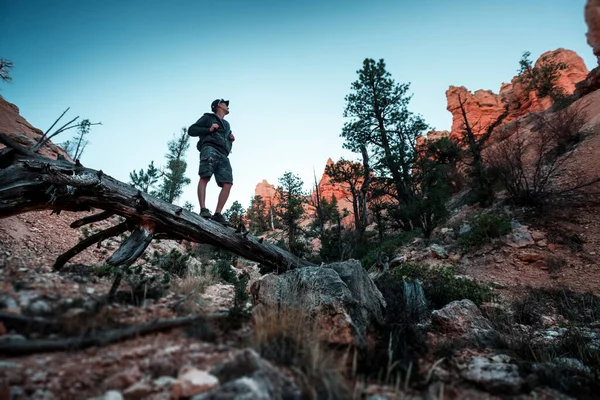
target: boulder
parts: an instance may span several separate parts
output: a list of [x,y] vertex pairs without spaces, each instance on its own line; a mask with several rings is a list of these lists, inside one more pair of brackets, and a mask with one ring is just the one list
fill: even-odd
[[320,329],[324,334],[324,339],[331,343],[356,345],[362,347],[366,346],[367,333],[371,324],[382,324],[384,318],[385,300],[359,261],[351,260],[345,262],[335,263],[320,267],[304,267],[295,269],[280,275],[268,274],[254,284],[251,290],[256,310],[260,310],[260,306],[279,309],[283,307],[301,308],[315,318]]
[[471,340],[478,343],[485,344],[492,343],[497,340],[499,336],[490,323],[482,314],[478,307],[470,300],[465,299],[458,301],[453,301],[441,309],[432,312],[432,325],[439,331],[450,336]]
[[219,384],[219,379],[213,375],[205,371],[194,368],[184,368],[180,373],[178,379],[171,384],[171,395],[173,399],[187,398],[210,390]]
[[518,366],[509,363],[510,358],[506,356],[496,356],[490,359],[485,357],[476,357],[470,361],[466,369],[461,372],[462,377],[478,385],[490,393],[499,392],[514,394],[519,392],[524,382],[519,373]]
[[253,349],[244,349],[228,360],[213,368],[210,373],[218,378],[222,385],[202,394],[193,397],[192,400],[246,399],[261,400],[266,400],[278,398],[293,400],[301,398],[301,391],[296,385],[269,362],[263,359]]

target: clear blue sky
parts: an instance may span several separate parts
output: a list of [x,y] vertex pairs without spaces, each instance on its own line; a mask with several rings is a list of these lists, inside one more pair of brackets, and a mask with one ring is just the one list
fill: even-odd
[[[0,85],[0,95],[20,108],[21,114],[33,125],[45,131],[66,107],[72,107],[69,115],[102,122],[102,126],[93,127],[81,162],[127,183],[130,170],[145,168],[151,160],[162,167],[169,140],[183,128],[195,122],[217,97],[231,100],[229,117],[236,140],[230,159],[234,170],[234,184],[228,207],[235,199],[247,206],[257,183],[264,179],[275,184],[287,169],[301,176],[308,190],[315,170],[319,178],[328,158],[357,157],[342,149],[341,129],[344,100],[365,58],[384,59],[396,82],[411,82],[411,110],[421,114],[436,130],[450,129],[451,115],[446,109],[445,91],[451,85],[496,91],[515,75],[522,52],[529,50],[534,60],[543,52],[561,47],[578,52],[590,70],[597,63],[585,39],[584,0],[432,0],[408,1],[398,0],[208,1],[106,0],[46,1],[2,1],[0,17],[0,56],[14,61],[13,83]],[[189,200],[196,204],[198,156],[194,140],[188,153],[188,175],[192,180],[179,203]],[[218,189],[213,180],[209,187],[207,205],[214,210]],[[68,132],[54,142],[63,142],[73,136]]]

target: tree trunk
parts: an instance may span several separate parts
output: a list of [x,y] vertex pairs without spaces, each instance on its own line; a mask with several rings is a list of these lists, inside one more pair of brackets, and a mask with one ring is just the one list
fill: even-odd
[[[207,243],[232,252],[250,260],[263,264],[264,270],[281,272],[301,266],[314,265],[309,262],[301,259],[286,251],[268,243],[259,243],[258,239],[246,234],[238,233],[213,221],[205,219],[196,214],[142,192],[103,173],[65,160],[52,160],[39,155],[21,146],[4,134],[0,132],[0,142],[8,147],[0,151],[0,219],[27,212],[43,210],[88,211],[99,209],[125,217],[132,225],[134,230],[145,233],[140,237],[140,247],[157,235],[164,239],[185,240],[201,243]],[[138,251],[132,251],[128,256],[136,258],[142,254]]]

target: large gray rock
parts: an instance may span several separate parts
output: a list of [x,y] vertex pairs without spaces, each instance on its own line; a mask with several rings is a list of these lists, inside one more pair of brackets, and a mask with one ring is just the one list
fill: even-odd
[[478,308],[471,300],[466,299],[458,301],[454,301],[448,304],[441,309],[432,312],[432,325],[440,332],[454,337],[458,337],[470,340],[482,344],[491,344],[496,341],[499,337],[498,333],[493,329],[490,323],[482,314]]
[[477,384],[481,387],[490,392],[501,392],[515,394],[519,392],[524,382],[519,373],[518,367],[514,364],[509,363],[510,359],[506,357],[496,357],[490,359],[483,357],[475,357],[468,365],[466,369],[461,372],[462,377],[472,382]]
[[245,400],[259,400],[282,399],[296,400],[301,398],[301,391],[293,382],[270,363],[262,358],[252,349],[245,349],[229,360],[213,368],[210,373],[218,378],[222,385],[202,394],[192,397],[192,400],[224,400],[228,399]]
[[362,347],[366,346],[367,331],[372,324],[383,324],[384,318],[385,300],[359,261],[351,260],[345,262],[335,263],[320,267],[304,267],[292,270],[280,275],[268,274],[254,284],[252,288],[253,300],[257,311],[261,306],[276,309],[288,307],[302,310],[314,317],[322,331],[326,333],[326,340],[332,343],[357,345]]

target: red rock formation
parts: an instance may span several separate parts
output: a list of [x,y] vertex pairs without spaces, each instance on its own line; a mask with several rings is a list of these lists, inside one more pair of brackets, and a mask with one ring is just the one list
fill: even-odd
[[459,98],[463,102],[469,123],[476,133],[480,133],[488,126],[495,121],[498,116],[503,112],[503,105],[500,96],[495,94],[489,90],[478,90],[472,93],[462,86],[460,87],[451,86],[446,92],[446,95],[448,104],[446,109],[452,113],[453,118],[450,137],[458,137],[464,126],[463,118],[460,107]]
[[[484,132],[489,125],[495,121],[504,110],[504,101],[508,103],[510,113],[504,122],[509,122],[529,113],[547,109],[552,103],[550,98],[538,99],[535,93],[526,91],[522,84],[518,83],[515,76],[510,84],[502,84],[499,95],[487,90],[478,90],[473,94],[465,88],[451,86],[446,92],[448,104],[447,108],[453,115],[451,138],[459,135],[463,125],[463,118],[459,105],[458,94],[464,102],[468,120],[476,134]],[[542,65],[545,59],[564,63],[569,67],[561,72],[556,85],[561,88],[565,94],[572,94],[575,89],[575,84],[586,78],[588,71],[583,61],[575,52],[561,48],[550,52],[543,53],[536,62],[534,68]]]
[[[29,147],[36,143],[43,134],[43,132],[29,124],[20,114],[17,106],[7,101],[0,95],[0,132],[8,134],[12,139],[26,147]],[[58,154],[62,155],[68,160],[72,161],[63,149],[50,142],[38,152],[42,155],[56,160]],[[6,147],[0,144],[0,148]]]
[[[329,201],[333,195],[338,201],[338,205],[340,201],[344,202],[349,198],[351,198],[351,193],[349,189],[346,185],[333,183],[328,175],[324,171],[318,185],[319,185],[320,195],[325,198]],[[333,160],[329,158],[326,165],[330,165],[334,164]],[[314,198],[315,192],[313,191],[312,195]]]
[[275,195],[276,191],[275,186],[269,183],[265,179],[263,181],[256,185],[255,192],[255,196],[261,196],[265,203],[268,210],[272,205],[275,205],[274,200],[275,202]]

